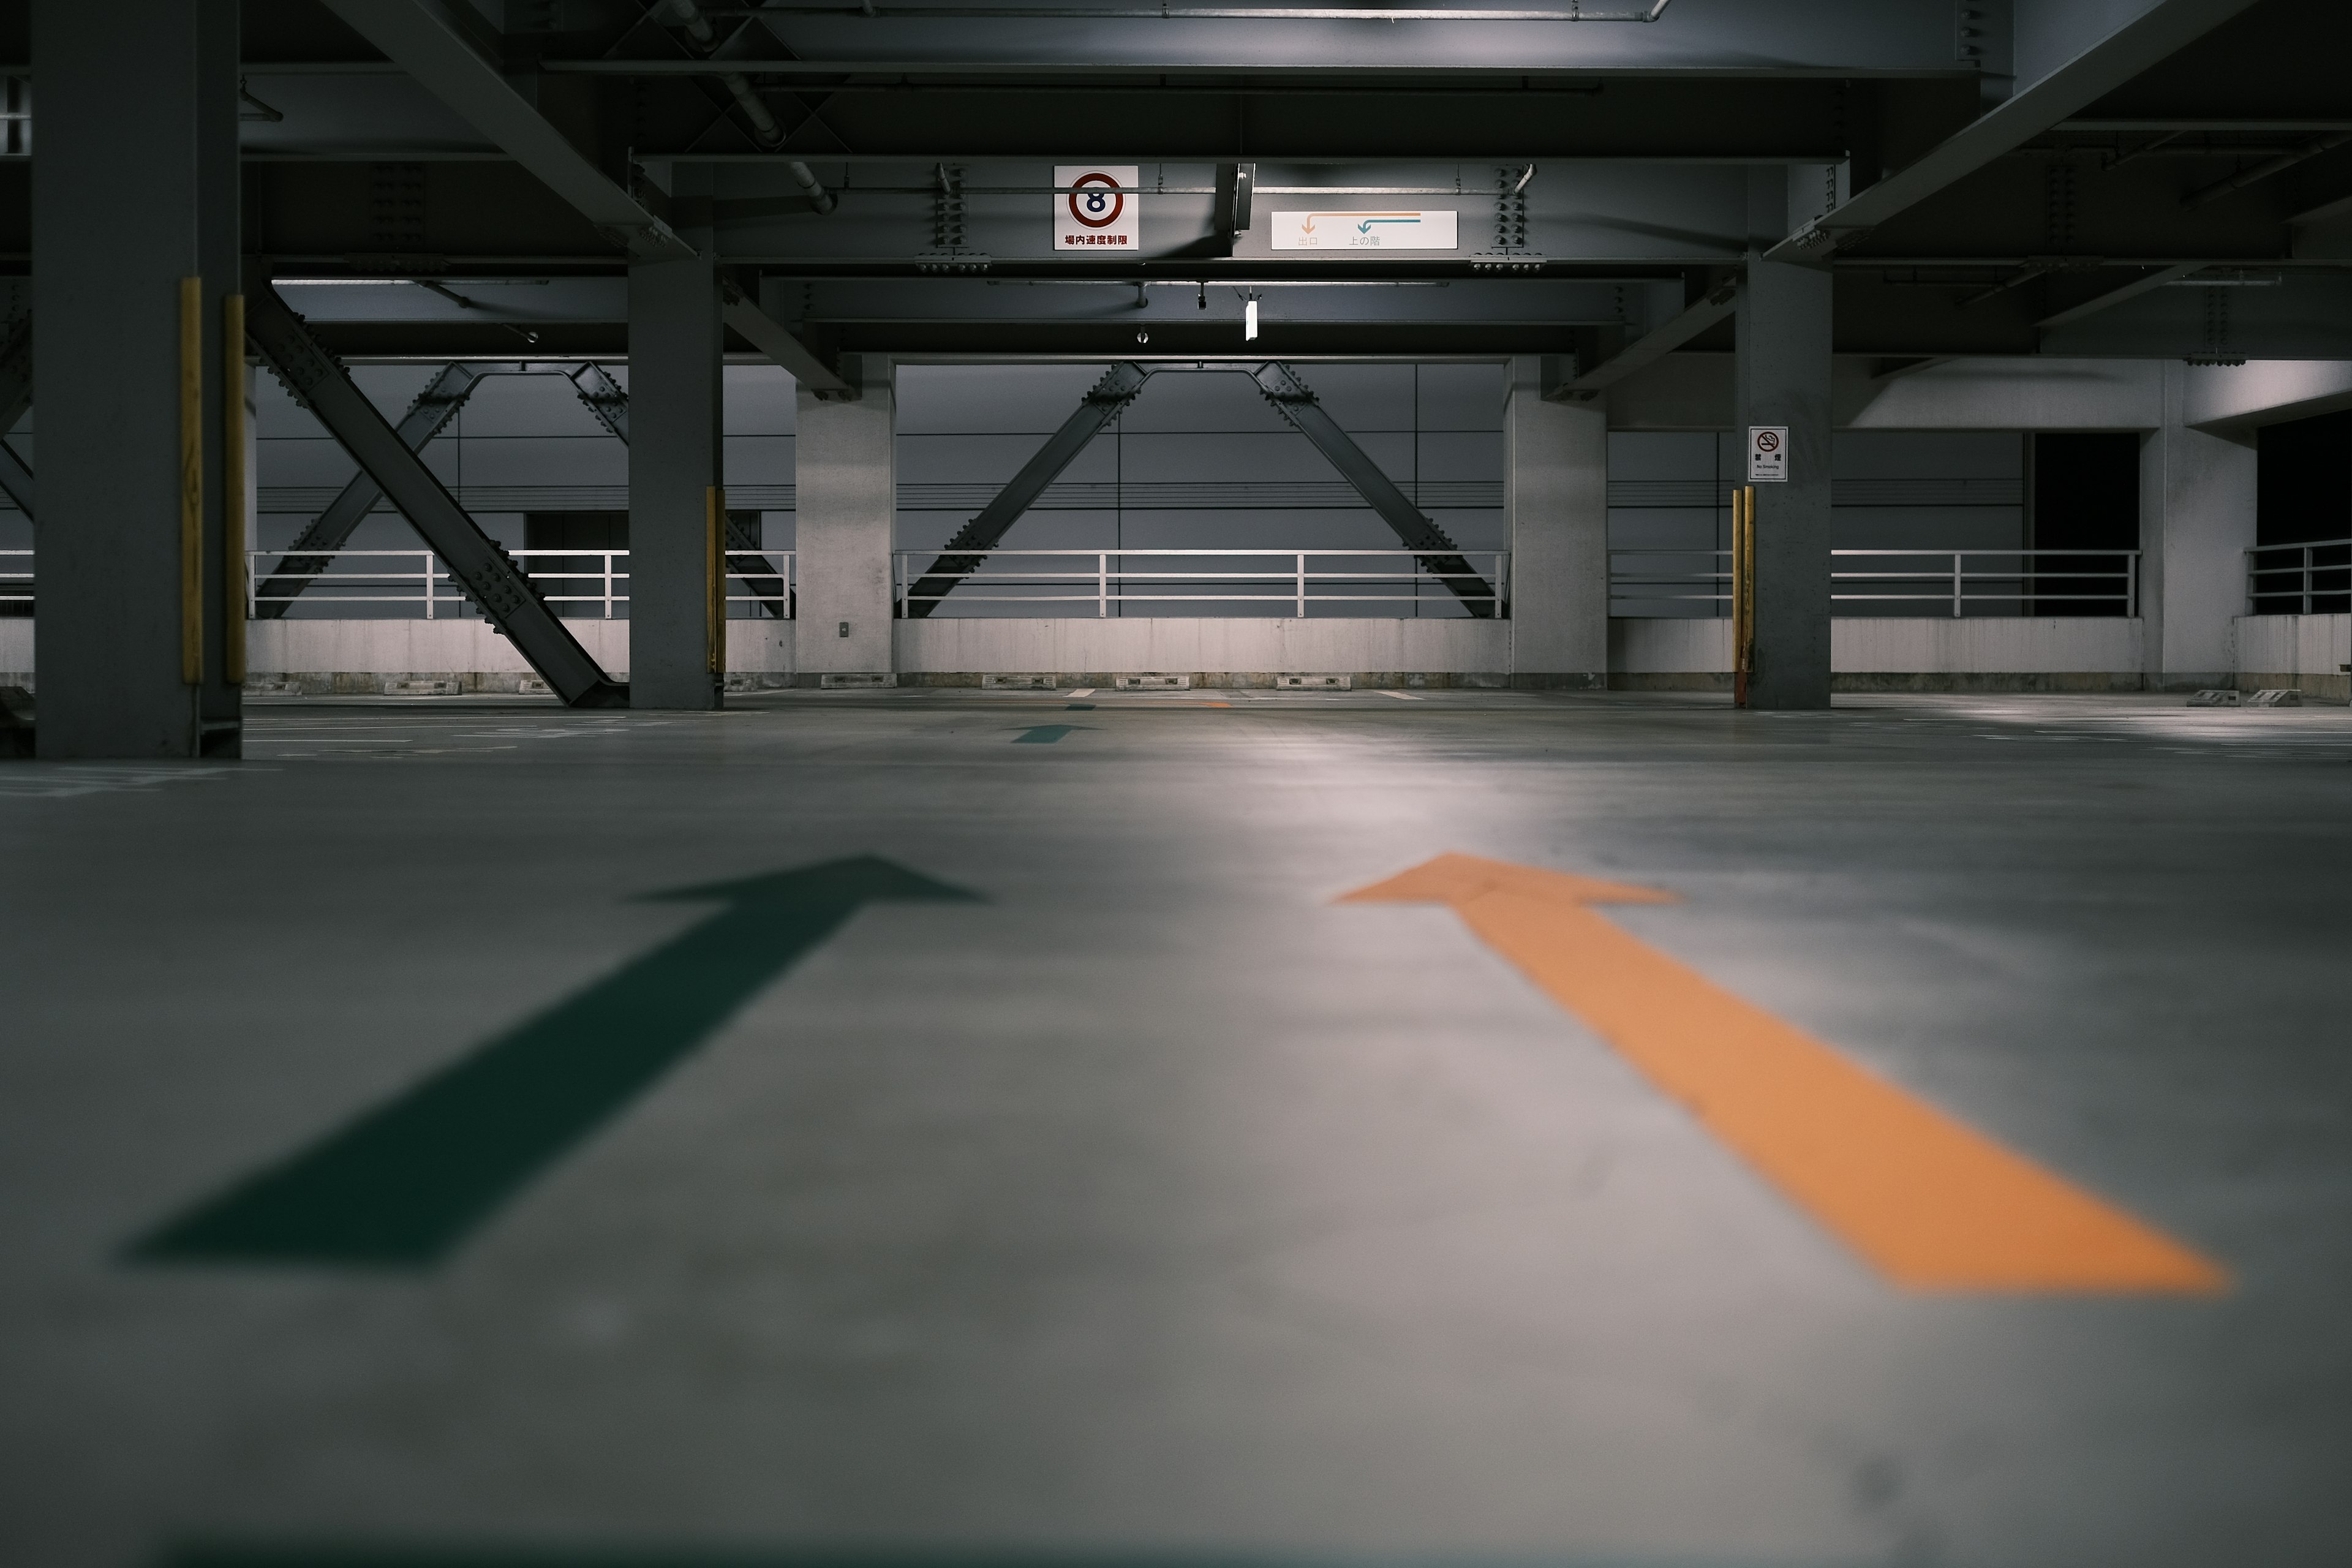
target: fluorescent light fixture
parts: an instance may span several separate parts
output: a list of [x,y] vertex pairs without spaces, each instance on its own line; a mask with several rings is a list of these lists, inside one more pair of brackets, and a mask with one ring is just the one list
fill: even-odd
[[1244,341],[1254,341],[1259,336],[1259,317],[1258,301],[1254,298],[1244,300]]
[[414,280],[405,279],[274,279],[270,280],[273,287],[318,287],[333,286],[369,287],[401,286],[409,284]]

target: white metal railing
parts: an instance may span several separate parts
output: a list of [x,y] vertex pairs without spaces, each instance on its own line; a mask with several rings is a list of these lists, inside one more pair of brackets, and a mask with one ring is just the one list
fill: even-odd
[[2248,615],[2337,613],[2352,607],[2352,538],[2256,547],[2247,551],[2247,611]]
[[[18,603],[30,604],[33,598],[33,550],[0,550],[0,604]],[[22,570],[16,568],[21,561]]]
[[[1494,550],[1415,551],[1391,549],[1129,548],[1099,550],[894,551],[893,597],[897,615],[905,618],[910,604],[949,605],[984,613],[988,605],[1088,606],[1098,618],[1125,605],[1221,605],[1284,611],[1302,620],[1316,607],[1378,605],[1395,618],[1473,613],[1508,615],[1509,552]],[[932,564],[959,558],[978,563],[969,572],[945,572],[925,586]],[[1440,569],[1449,556],[1463,561],[1467,572]],[[1079,611],[1028,610],[1023,614],[1085,614]],[[1238,570],[1213,563],[1244,562]]]
[[[445,612],[466,613],[472,601],[430,550],[340,550],[315,552],[248,552],[247,617],[257,617],[264,604],[305,605],[319,607],[366,605],[411,605],[425,619],[437,619]],[[509,552],[551,605],[593,605],[605,620],[628,603],[627,549],[526,549]],[[776,606],[789,619],[793,612],[794,552],[791,551],[729,549],[727,601],[731,617],[741,618],[762,614],[761,605]],[[271,592],[273,565],[292,559],[325,558],[326,569],[302,577],[299,590]],[[745,571],[738,563],[747,557],[761,563],[760,568]]]
[[[1831,551],[1833,562],[1866,561],[1869,564],[1831,571],[1832,604],[1916,604],[1956,618],[1973,614],[2031,614],[2034,605],[2063,604],[2106,606],[2103,613],[2128,616],[2139,615],[2139,550],[1852,549]],[[1731,551],[1622,547],[1610,551],[1612,615],[1640,614],[1637,605],[1722,605],[1698,614],[1727,615],[1732,595]],[[2011,563],[2005,570],[1982,566],[1988,561]],[[1899,560],[1919,563],[1885,570]],[[1654,616],[1690,611],[1650,611]]]

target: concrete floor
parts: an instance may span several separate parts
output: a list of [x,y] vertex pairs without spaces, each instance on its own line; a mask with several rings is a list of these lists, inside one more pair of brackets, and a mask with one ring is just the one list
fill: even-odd
[[[2352,1032],[2347,1026],[2352,712],[2186,710],[2176,699],[1846,699],[1829,715],[1734,715],[1712,700],[1467,692],[1054,697],[911,691],[777,695],[721,715],[575,715],[517,701],[258,706],[239,765],[0,764],[0,902],[8,957],[0,1100],[0,1561],[22,1568],[255,1563],[769,1563],[854,1547],[911,1561],[1416,1561],[1673,1564],[2326,1564],[2352,1558]],[[1337,895],[1452,849],[1674,890],[1681,904],[1607,910],[1612,922],[2226,1266],[2236,1284],[2220,1298],[1914,1293],[1890,1286],[1440,907],[1333,905]],[[718,908],[641,896],[869,853],[985,900],[868,903],[676,1063],[490,1209],[438,1264],[285,1264],[133,1255],[141,1238],[575,994],[612,984]]]

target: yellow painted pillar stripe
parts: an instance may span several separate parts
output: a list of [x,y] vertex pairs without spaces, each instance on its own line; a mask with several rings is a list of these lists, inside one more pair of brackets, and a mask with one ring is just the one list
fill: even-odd
[[183,680],[188,684],[201,684],[204,675],[203,550],[204,505],[202,448],[203,444],[201,278],[189,277],[179,280],[180,499],[182,646]]
[[2215,1264],[1852,1061],[1832,1048],[1623,931],[1586,904],[1671,901],[1669,895],[1452,854],[1341,900],[1445,902],[1483,941],[1589,1026],[1659,1089],[1685,1106],[1708,1130],[1892,1281],[1912,1289],[1957,1291],[2213,1292],[2227,1288],[2228,1275]]
[[247,677],[247,563],[246,557],[247,488],[245,373],[245,301],[242,294],[230,294],[223,300],[222,361],[224,385],[224,518],[222,595],[226,658],[225,679],[240,687]]

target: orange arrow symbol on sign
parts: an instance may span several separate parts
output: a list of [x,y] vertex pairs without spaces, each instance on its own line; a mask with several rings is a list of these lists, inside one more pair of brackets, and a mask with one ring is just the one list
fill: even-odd
[[2211,1293],[2227,1288],[2228,1276],[2215,1264],[1877,1076],[1791,1025],[1717,986],[1697,972],[1636,940],[1588,905],[1676,902],[1669,893],[1450,853],[1339,901],[1445,903],[1479,936],[1766,1177],[1891,1280],[1912,1289],[1947,1290]]

